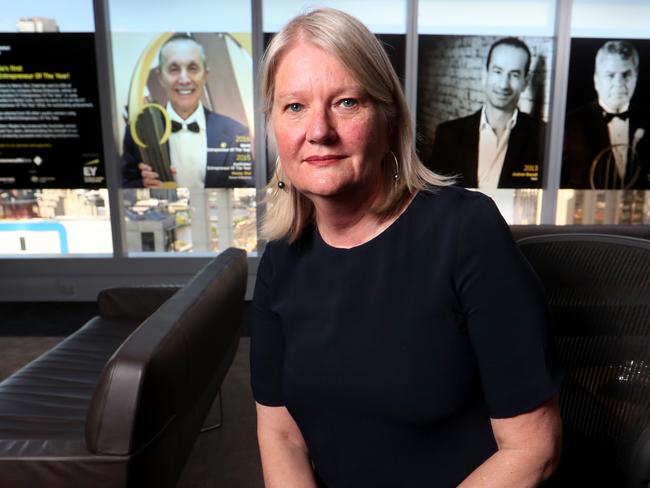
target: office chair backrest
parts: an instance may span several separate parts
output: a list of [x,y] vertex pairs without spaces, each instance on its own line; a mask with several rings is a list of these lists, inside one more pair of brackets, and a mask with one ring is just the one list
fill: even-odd
[[578,486],[647,487],[650,479],[650,241],[628,237],[596,234],[558,234],[524,238],[517,242],[539,276],[545,288],[554,320],[554,333],[558,355],[565,372],[560,401],[564,430],[564,447],[560,470],[547,486]]

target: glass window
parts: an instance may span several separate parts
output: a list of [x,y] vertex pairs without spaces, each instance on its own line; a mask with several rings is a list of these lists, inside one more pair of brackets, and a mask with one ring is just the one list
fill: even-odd
[[547,0],[503,0],[499,1],[483,0],[419,0],[418,23],[418,33],[423,34],[483,35],[552,36],[555,19],[555,2]]
[[50,31],[69,32],[94,32],[94,23],[93,4],[92,0],[65,0],[57,2],[52,2],[48,0],[22,0],[18,2],[3,2],[2,8],[0,12],[0,32],[46,32]]
[[5,2],[0,13],[0,103],[2,110],[0,117],[0,243],[0,253],[11,255],[32,254],[63,254],[112,253],[112,242],[107,190],[104,179],[95,59],[93,5],[91,0],[68,0],[62,3],[43,0],[24,0],[20,2]]
[[371,9],[367,0],[336,0],[322,1],[317,3],[306,1],[282,0],[264,0],[263,5],[263,32],[277,32],[294,16],[313,8],[322,7],[335,8],[346,12],[356,17],[368,27],[372,32],[388,34],[404,34],[406,27],[406,2],[402,0],[379,0],[371,2]]
[[320,2],[317,6],[309,2],[297,2],[289,0],[268,0],[263,2],[263,25],[265,46],[269,42],[273,34],[277,32],[294,16],[317,7],[326,7],[335,8],[346,12],[354,16],[364,23],[383,42],[387,53],[400,79],[404,84],[405,72],[406,20],[406,2],[402,0],[385,0],[372,3],[372,8],[368,9],[368,2],[363,0],[350,1],[346,0],[332,0],[325,2]]
[[650,223],[650,87],[644,80],[650,79],[650,5],[647,1],[631,0],[618,1],[594,0],[574,0],[571,21],[571,48],[568,81],[561,188],[558,193],[556,224],[631,224]]
[[[214,252],[235,245],[254,253],[257,247],[256,214],[255,164],[252,152],[254,132],[253,107],[253,76],[250,3],[192,1],[188,2],[148,1],[135,3],[123,0],[110,0],[114,85],[118,132],[121,171],[128,252]],[[149,232],[154,234],[154,246],[142,246]]]
[[418,93],[417,108],[418,151],[425,164],[438,173],[457,175],[461,184],[469,188],[477,188],[494,199],[506,221],[511,224],[534,224],[540,221],[544,160],[546,145],[546,127],[549,117],[553,56],[555,1],[509,1],[491,2],[479,0],[446,1],[440,0],[420,0],[418,15]]
[[141,232],[141,243],[142,251],[156,251],[155,245],[155,241],[154,232]]

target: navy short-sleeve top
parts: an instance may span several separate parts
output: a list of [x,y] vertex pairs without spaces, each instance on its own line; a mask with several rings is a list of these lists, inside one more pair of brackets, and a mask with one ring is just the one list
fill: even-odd
[[505,418],[529,411],[557,394],[559,378],[549,335],[549,317],[542,289],[491,199],[480,193],[452,187],[419,192],[399,218],[374,239],[351,249],[333,248],[323,241],[316,228],[308,228],[295,243],[271,242],[260,261],[254,295],[251,352],[252,387],[256,401],[266,406],[285,406],[301,429],[318,476],[329,487],[455,487],[497,449],[489,418]]

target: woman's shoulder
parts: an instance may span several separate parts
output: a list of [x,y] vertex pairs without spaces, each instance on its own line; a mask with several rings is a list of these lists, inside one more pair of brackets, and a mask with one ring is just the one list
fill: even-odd
[[447,234],[453,236],[467,231],[472,228],[503,227],[503,219],[494,201],[488,196],[478,191],[470,190],[460,187],[448,186],[431,188],[420,192],[417,199],[419,203],[410,220],[415,228],[425,228],[433,230],[436,235]]
[[307,224],[297,239],[291,242],[286,237],[280,239],[269,241],[266,243],[262,257],[275,262],[280,262],[294,258],[298,254],[300,254],[313,245],[314,227],[312,224]]
[[420,199],[425,205],[434,207],[442,211],[447,211],[453,214],[464,211],[476,206],[493,204],[492,199],[479,191],[469,190],[462,187],[454,186],[429,186],[418,194]]
[[265,243],[263,251],[260,257],[261,260],[271,261],[275,261],[282,258],[287,252],[290,247],[289,243],[286,239],[282,238],[283,239],[272,240]]

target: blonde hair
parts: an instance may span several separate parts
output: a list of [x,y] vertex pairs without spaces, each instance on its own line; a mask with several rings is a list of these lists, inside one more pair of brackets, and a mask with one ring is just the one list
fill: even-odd
[[[268,134],[272,139],[271,124],[277,68],[284,53],[301,42],[307,42],[324,50],[342,64],[366,91],[373,102],[388,122],[390,151],[382,162],[384,187],[384,200],[373,209],[379,220],[385,220],[399,212],[414,192],[437,186],[445,186],[453,183],[453,179],[435,174],[423,165],[415,152],[412,127],[409,113],[399,80],[380,42],[359,20],[337,9],[323,8],[293,18],[271,41],[262,59],[260,79]],[[261,238],[269,240],[286,238],[290,243],[299,237],[306,224],[312,222],[314,217],[314,205],[284,177],[281,164],[276,164],[275,172],[266,188],[265,202],[266,210],[261,229]],[[285,181],[284,189],[278,189],[278,181]],[[399,179],[393,178],[397,170]]]

